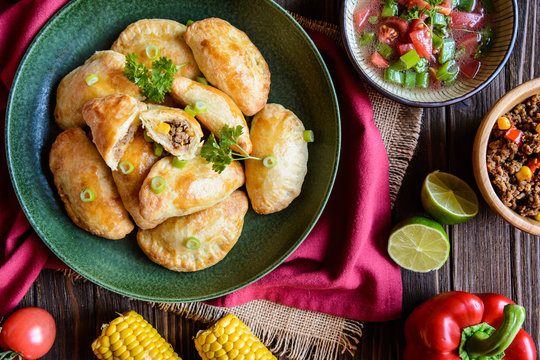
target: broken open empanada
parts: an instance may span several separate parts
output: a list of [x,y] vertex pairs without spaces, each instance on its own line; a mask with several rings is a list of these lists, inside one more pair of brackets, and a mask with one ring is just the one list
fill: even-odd
[[193,159],[200,151],[202,144],[201,140],[203,133],[200,125],[195,118],[187,114],[184,110],[156,105],[149,105],[149,109],[140,113],[140,119],[149,136],[171,154],[185,160]]
[[169,219],[157,227],[151,230],[140,230],[137,235],[138,244],[146,255],[154,262],[171,270],[182,272],[195,271],[210,267],[223,259],[236,243],[242,231],[244,217],[248,209],[248,203],[246,195],[241,191],[235,191],[221,202],[205,210],[186,216],[176,217]]
[[107,164],[112,170],[116,170],[119,161],[135,133],[140,126],[139,113],[147,108],[146,104],[142,103],[132,97],[125,95],[116,94],[90,100],[83,106],[82,113],[84,121],[88,124],[92,132],[92,138],[98,150]]

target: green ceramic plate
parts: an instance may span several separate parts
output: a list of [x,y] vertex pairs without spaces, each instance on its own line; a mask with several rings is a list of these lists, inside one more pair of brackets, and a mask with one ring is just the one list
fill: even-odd
[[[234,291],[258,279],[272,270],[297,248],[315,224],[328,198],[337,169],[340,141],[340,123],[336,95],[327,70],[318,52],[301,27],[281,8],[269,0],[208,0],[204,1],[150,0],[81,0],[71,2],[50,20],[37,36],[22,61],[11,90],[6,119],[7,157],[13,183],[23,209],[36,231],[53,252],[75,271],[97,284],[121,294],[145,300],[178,302],[210,299]],[[307,176],[300,196],[284,211],[263,217],[250,210],[246,216],[243,233],[238,242],[225,259],[211,268],[193,273],[175,273],[152,263],[138,248],[134,232],[123,240],[113,241],[93,236],[74,225],[68,217],[56,191],[48,165],[48,156],[51,145],[60,130],[53,121],[56,87],[63,76],[81,64],[97,50],[108,49],[121,31],[132,22],[145,18],[169,18],[183,23],[213,16],[225,19],[246,32],[258,47],[269,64],[272,80],[269,102],[279,103],[295,112],[315,134],[317,141],[309,145],[310,156]]]

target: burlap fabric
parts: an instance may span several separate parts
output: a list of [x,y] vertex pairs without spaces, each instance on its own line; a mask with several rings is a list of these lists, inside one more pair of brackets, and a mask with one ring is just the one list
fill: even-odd
[[[290,307],[263,300],[254,300],[238,307],[230,308],[216,307],[200,303],[166,303],[154,304],[161,309],[173,312],[191,319],[207,322],[214,321],[229,313],[235,314],[252,329],[253,333],[261,339],[276,356],[283,356],[292,360],[334,360],[341,354],[347,354],[353,358],[362,332],[362,322]],[[420,130],[422,109],[406,107],[386,98],[366,85],[373,108],[375,123],[379,129],[388,154],[390,166],[389,173],[391,202],[394,203],[409,162],[416,146]],[[336,25],[311,20],[292,14],[301,25],[324,33],[342,44],[340,31]],[[81,277],[71,271],[67,271],[68,276]]]
[[[222,308],[199,303],[175,304],[158,304],[161,309],[175,312],[183,316],[202,321],[214,321],[228,313],[233,313],[248,325],[252,330],[269,348],[274,354],[294,360],[332,360],[345,353],[353,357],[362,333],[362,326],[360,322],[316,312],[302,310],[277,304],[266,300],[255,300],[241,306],[230,308]],[[391,202],[394,203],[408,165],[417,143],[421,124],[422,109],[406,107],[383,96],[366,85],[373,108],[375,123],[379,129],[388,154],[390,166],[389,173]],[[342,45],[342,39],[339,29],[336,25],[311,20],[292,14],[301,25],[324,33]]]

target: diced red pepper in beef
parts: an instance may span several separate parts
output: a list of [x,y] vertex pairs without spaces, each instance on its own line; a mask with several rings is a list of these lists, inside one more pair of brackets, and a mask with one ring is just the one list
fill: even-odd
[[505,138],[519,145],[521,143],[523,134],[519,129],[515,128],[510,128],[505,134]]

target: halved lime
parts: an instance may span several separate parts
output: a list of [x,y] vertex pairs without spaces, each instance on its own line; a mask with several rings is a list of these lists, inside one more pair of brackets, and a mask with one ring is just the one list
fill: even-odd
[[433,220],[421,217],[413,217],[398,223],[389,237],[388,248],[388,252],[391,258],[400,266],[406,269],[418,272],[427,272],[441,268],[448,258],[450,247],[449,239],[447,234],[440,224]]
[[459,178],[451,174],[437,171],[428,174],[423,184],[421,192],[421,201],[424,208],[431,216],[442,224],[452,225],[465,222],[477,215],[479,206],[476,194],[468,184]]

